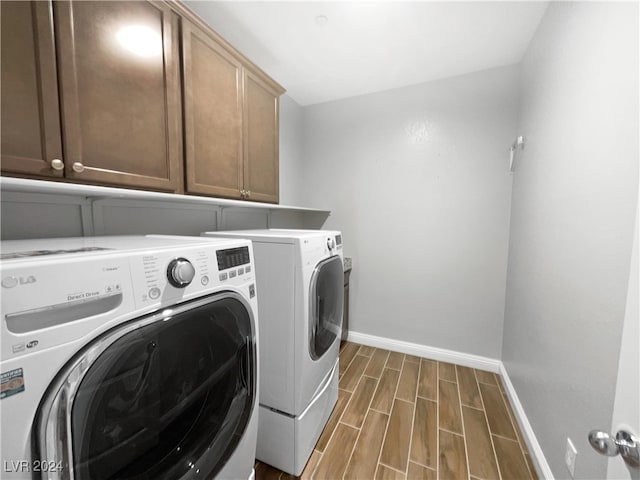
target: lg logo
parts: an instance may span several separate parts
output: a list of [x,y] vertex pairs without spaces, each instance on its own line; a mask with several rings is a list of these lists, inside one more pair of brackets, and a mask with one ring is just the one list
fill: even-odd
[[7,288],[12,288],[21,285],[33,284],[37,281],[35,276],[31,275],[27,276],[21,277],[10,276],[3,278],[1,283],[2,287]]

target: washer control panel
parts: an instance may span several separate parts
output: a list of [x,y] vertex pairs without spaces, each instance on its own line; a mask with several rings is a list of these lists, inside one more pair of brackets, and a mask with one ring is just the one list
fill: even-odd
[[[224,289],[245,289],[250,299],[255,297],[255,281],[251,243],[247,240],[198,242],[164,246],[162,237],[157,242],[160,246],[143,248],[127,247],[128,236],[118,243],[119,238],[91,240],[114,248],[99,248],[35,249],[6,256],[0,262],[0,293],[2,297],[0,308],[0,351],[3,360],[69,342],[85,335],[102,331],[134,315],[142,315]],[[86,240],[80,239],[74,243],[81,244]],[[134,242],[140,238],[130,237]]]
[[160,302],[175,301],[198,294],[205,294],[209,290],[223,284],[238,285],[247,281],[246,276],[253,271],[250,246],[244,245],[238,247],[224,248],[206,247],[200,246],[182,249],[178,255],[173,252],[156,252],[147,254],[132,263],[132,273],[136,303],[140,306],[146,306]]

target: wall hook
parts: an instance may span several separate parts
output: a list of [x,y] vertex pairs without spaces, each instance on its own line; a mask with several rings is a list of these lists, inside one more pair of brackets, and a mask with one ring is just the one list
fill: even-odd
[[518,148],[524,149],[525,143],[523,136],[518,136],[511,146],[510,149],[510,157],[509,172],[512,173],[515,171],[515,154]]

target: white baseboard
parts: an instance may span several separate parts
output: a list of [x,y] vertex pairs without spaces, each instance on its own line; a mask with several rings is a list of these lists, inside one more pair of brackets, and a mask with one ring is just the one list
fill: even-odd
[[499,373],[501,362],[496,359],[464,353],[456,351],[427,346],[419,344],[391,339],[350,331],[349,330],[347,340],[356,343],[385,349],[418,356],[429,359],[452,363],[482,370]]
[[510,379],[507,371],[502,362],[500,362],[500,375],[503,381],[505,389],[514,412],[521,431],[530,453],[539,477],[548,480],[553,480],[554,477],[550,467],[546,460],[541,447],[538,442],[532,427],[528,420],[527,416]]
[[486,357],[450,350],[433,347],[361,333],[349,331],[347,340],[356,343],[418,356],[439,361],[447,362],[500,374],[520,428],[523,434],[539,477],[548,480],[554,480],[553,474],[548,464],[514,388],[502,361]]

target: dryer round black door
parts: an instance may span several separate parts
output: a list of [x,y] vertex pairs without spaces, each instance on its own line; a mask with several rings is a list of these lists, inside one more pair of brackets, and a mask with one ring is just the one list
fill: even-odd
[[[59,458],[64,452],[51,452],[52,446],[46,444],[46,428],[61,440],[61,450],[71,446],[72,458],[66,459],[72,466],[72,478],[78,480],[172,479],[211,478],[223,467],[242,437],[254,406],[256,370],[253,318],[241,297],[234,294],[220,294],[212,299],[198,301],[126,324],[99,339],[75,360],[66,374],[67,384],[80,372],[82,378],[66,394],[64,385],[55,392],[49,415],[44,415],[40,441],[48,456],[52,453]],[[62,421],[71,427],[67,433],[63,425],[45,425],[62,412],[67,412]]]
[[309,295],[310,300],[309,327],[310,331],[309,346],[310,357],[314,360],[319,359],[340,336],[342,324],[344,290],[343,281],[343,265],[339,256],[334,256],[320,262],[316,267],[311,277]]

